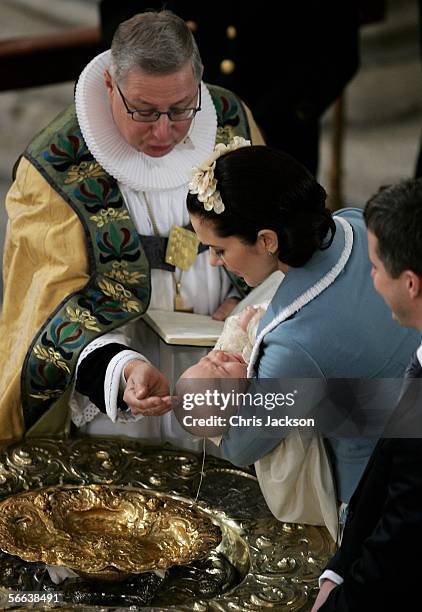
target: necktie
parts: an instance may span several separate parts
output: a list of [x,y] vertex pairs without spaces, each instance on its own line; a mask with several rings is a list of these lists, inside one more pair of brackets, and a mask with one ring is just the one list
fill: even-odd
[[412,437],[418,437],[422,434],[421,403],[421,384],[414,379],[422,379],[422,367],[416,353],[414,353],[406,369],[400,399],[397,407],[384,432],[383,437],[399,437],[403,438]]
[[416,353],[416,351],[413,355],[411,360],[406,369],[405,374],[405,378],[421,378],[422,376],[422,366],[420,362]]

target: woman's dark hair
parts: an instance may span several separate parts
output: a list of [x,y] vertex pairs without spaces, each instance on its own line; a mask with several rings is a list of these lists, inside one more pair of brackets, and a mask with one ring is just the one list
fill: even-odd
[[261,229],[271,229],[277,233],[279,245],[278,259],[291,267],[302,267],[312,256],[316,250],[323,250],[331,245],[336,229],[335,224],[330,212],[325,206],[326,195],[325,191],[305,167],[285,153],[265,146],[252,146],[238,149],[225,154],[217,159],[214,173],[225,209],[222,213],[217,214],[212,210],[208,212],[194,194],[188,194],[187,205],[190,214],[212,222],[216,233],[221,237],[236,236],[248,244],[254,244]]

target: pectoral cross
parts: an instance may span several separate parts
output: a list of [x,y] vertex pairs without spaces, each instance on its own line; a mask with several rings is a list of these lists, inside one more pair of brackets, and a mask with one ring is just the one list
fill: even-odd
[[181,294],[181,281],[176,281],[175,279],[175,288],[174,307],[175,311],[186,312],[194,313],[193,312],[193,308],[187,308],[184,303]]

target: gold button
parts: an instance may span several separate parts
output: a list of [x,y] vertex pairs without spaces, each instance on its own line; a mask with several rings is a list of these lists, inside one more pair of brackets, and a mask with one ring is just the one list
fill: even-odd
[[191,20],[187,20],[186,23],[186,24],[192,33],[196,33],[198,30],[198,25],[195,21]]
[[220,69],[223,74],[231,74],[235,69],[235,64],[232,60],[228,59],[224,59],[220,64]]
[[227,27],[226,32],[227,38],[231,39],[235,39],[237,36],[237,31],[236,27],[231,25]]

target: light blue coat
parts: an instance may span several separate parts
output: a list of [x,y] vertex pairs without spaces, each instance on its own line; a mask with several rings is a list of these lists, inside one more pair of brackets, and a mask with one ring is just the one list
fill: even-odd
[[[343,270],[332,284],[290,318],[279,324],[265,335],[260,345],[255,365],[256,379],[309,378],[398,378],[402,376],[412,353],[420,343],[420,333],[401,327],[392,318],[391,311],[374,289],[370,274],[371,267],[367,250],[367,234],[361,210],[349,208],[337,213],[351,224],[353,231],[353,249]],[[328,273],[338,261],[345,246],[345,234],[340,222],[336,220],[337,231],[332,245],[326,251],[317,251],[304,267],[289,269],[260,324],[258,334],[285,308]],[[328,444],[332,452],[333,465],[339,500],[347,502],[356,487],[377,440],[370,438],[329,438]],[[285,432],[270,439],[261,434],[258,427],[242,428],[230,427],[221,444],[224,457],[237,465],[250,465],[275,447]]]

